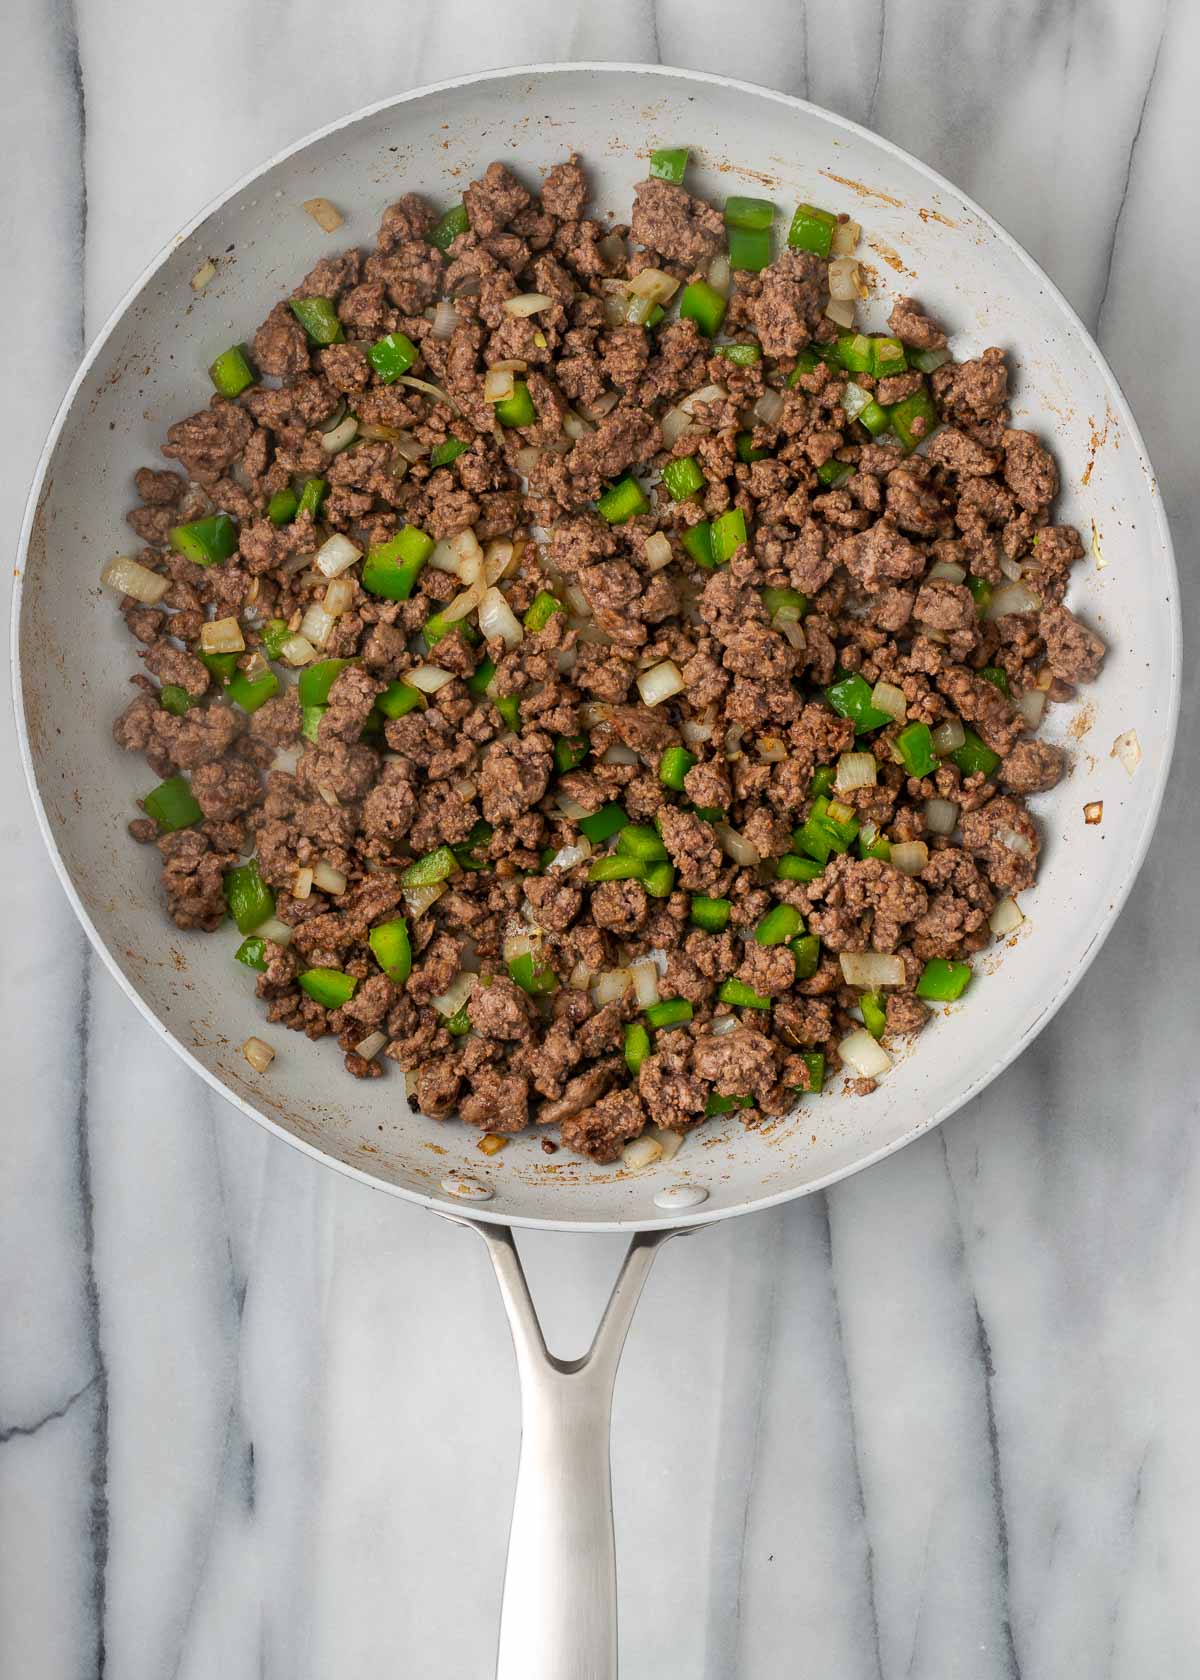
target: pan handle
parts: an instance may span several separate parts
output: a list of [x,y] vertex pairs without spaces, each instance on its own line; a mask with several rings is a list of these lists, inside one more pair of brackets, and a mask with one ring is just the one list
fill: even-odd
[[564,1362],[548,1352],[510,1228],[462,1219],[479,1233],[488,1246],[512,1333],[522,1396],[522,1439],[502,1605],[496,1680],[615,1680],[617,1673],[617,1597],[610,1473],[610,1427],[613,1386],[626,1335],[658,1246],[677,1231],[655,1231],[634,1235],[590,1350],[580,1359]]

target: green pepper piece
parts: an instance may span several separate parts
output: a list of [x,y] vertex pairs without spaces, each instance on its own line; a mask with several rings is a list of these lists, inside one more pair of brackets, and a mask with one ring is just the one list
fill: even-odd
[[713,553],[711,522],[701,521],[687,528],[681,538],[682,546],[696,564],[705,569],[713,569],[716,564]]
[[178,525],[171,528],[168,535],[171,547],[196,564],[207,567],[222,562],[234,553],[238,543],[237,526],[228,515],[219,514],[207,518]]
[[646,861],[638,857],[620,853],[613,853],[598,858],[590,865],[588,877],[589,882],[596,883],[619,880],[643,880],[648,867]]
[[586,759],[590,745],[589,738],[585,733],[575,736],[558,736],[555,741],[553,751],[555,767],[560,774],[564,774],[579,766]]
[[913,722],[900,731],[896,738],[896,746],[902,757],[909,775],[918,778],[930,775],[936,770],[938,761],[933,749],[932,735],[928,725],[920,722]]
[[524,628],[531,633],[537,633],[545,627],[556,612],[560,612],[564,610],[561,602],[549,591],[539,590],[524,615],[523,620]]
[[725,821],[727,814],[723,807],[708,807],[695,805],[691,807],[695,815],[710,824]]
[[764,914],[757,925],[754,936],[757,943],[763,946],[773,946],[786,943],[805,930],[801,914],[790,904],[782,903],[776,905]]
[[531,426],[536,421],[536,410],[526,382],[521,380],[515,380],[511,395],[495,403],[494,412],[497,419],[502,426],[509,429],[517,429]]
[[643,1062],[650,1053],[651,1046],[649,1034],[645,1026],[640,1022],[631,1022],[624,1026],[624,1058],[630,1074],[636,1078]]
[[386,689],[376,697],[375,706],[382,715],[389,720],[394,720],[406,715],[411,711],[426,708],[427,702],[423,692],[402,681],[391,681]]
[[726,563],[748,539],[744,513],[740,508],[732,508],[721,514],[712,523],[712,545],[714,561],[717,565]]
[[677,998],[660,1001],[647,1007],[644,1011],[647,1021],[652,1028],[659,1029],[689,1022],[693,1017],[693,1005],[685,999]]
[[680,746],[671,746],[664,750],[659,762],[659,779],[662,784],[678,792],[683,792],[685,778],[688,772],[695,766],[698,758],[687,749]]
[[882,1037],[886,1029],[886,1009],[882,994],[876,991],[867,991],[860,994],[858,1001],[863,1017],[865,1027],[872,1037],[878,1040]]
[[735,443],[738,459],[745,464],[752,464],[757,461],[768,457],[770,453],[767,449],[753,445],[753,434],[750,430],[736,433]]
[[756,365],[761,359],[762,354],[761,347],[757,342],[749,341],[714,346],[714,352],[724,357],[734,365],[744,367]]
[[268,502],[267,513],[268,520],[277,527],[287,525],[295,518],[299,507],[299,498],[294,490],[289,487],[274,493]]
[[508,963],[508,972],[514,983],[529,995],[536,996],[553,992],[557,986],[557,980],[551,967],[545,963],[535,964],[533,953],[527,952],[519,955]]
[[771,1009],[771,999],[758,993],[739,980],[732,977],[723,981],[717,992],[718,1000],[736,1007],[763,1009]]
[[798,352],[795,366],[786,381],[787,388],[795,388],[804,375],[813,373],[824,358],[818,355],[812,347],[806,346]]
[[889,414],[872,398],[857,414],[858,421],[874,436],[878,437],[888,429],[890,423]]
[[252,713],[280,691],[280,681],[276,674],[269,669],[258,677],[251,680],[243,670],[236,670],[231,677],[227,686],[228,697],[247,713]]
[[[873,341],[868,335],[859,333],[841,333],[835,341],[834,352],[837,363],[849,373],[870,373],[873,365]],[[856,391],[862,389],[855,386]]]
[[598,499],[597,510],[609,524],[620,524],[649,510],[650,503],[636,479],[628,475],[607,488]]
[[732,909],[731,900],[724,898],[715,898],[702,895],[693,895],[690,902],[689,915],[691,921],[697,926],[707,931],[717,933],[723,931],[728,923]]
[[424,855],[406,868],[400,878],[401,886],[407,889],[422,887],[442,882],[458,871],[458,862],[449,846],[444,845]]
[[302,487],[298,505],[298,516],[308,513],[314,521],[318,518],[328,487],[327,482],[323,477],[315,476],[307,478]]
[[174,716],[184,716],[193,704],[192,698],[187,689],[177,684],[163,685],[159,692],[159,703],[163,710]]
[[943,1002],[954,1001],[961,997],[972,977],[972,971],[969,964],[935,957],[926,963],[916,986],[917,995],[928,1001]]
[[236,652],[218,653],[208,653],[200,650],[196,655],[223,687],[228,684],[237,668],[237,662],[241,655]]
[[829,258],[833,234],[838,218],[834,214],[802,202],[797,207],[788,234],[788,246],[811,252],[821,258]]
[[828,817],[829,800],[822,796],[814,801],[808,817],[802,826],[793,831],[793,842],[796,847],[824,866],[832,852],[844,853],[858,833],[859,823],[853,818],[843,823]]
[[510,731],[517,733],[520,727],[520,701],[515,695],[498,696],[494,702],[497,711]]
[[406,919],[401,916],[372,928],[368,935],[368,942],[378,966],[390,981],[397,986],[403,986],[410,975],[412,963],[412,954],[410,937]]
[[853,721],[857,734],[882,727],[893,721],[892,716],[874,705],[871,700],[871,688],[860,674],[854,673],[843,677],[824,689],[825,698],[836,713]]
[[806,934],[789,941],[789,947],[794,957],[797,981],[811,978],[816,974],[820,961],[820,940],[816,935]]
[[234,960],[259,972],[266,972],[268,965],[264,941],[261,937],[251,936],[243,940],[234,955]]
[[422,568],[435,546],[434,540],[424,531],[413,525],[407,525],[384,543],[370,548],[363,562],[361,585],[369,592],[383,598],[395,600],[409,600]]
[[772,623],[786,620],[798,622],[808,610],[808,598],[800,591],[792,588],[776,587],[765,587],[761,592],[762,601]]
[[328,702],[331,688],[343,671],[361,662],[356,658],[332,658],[305,667],[301,673],[298,685],[298,696],[302,706],[322,705]]
[[755,1101],[750,1095],[737,1095],[725,1096],[714,1092],[709,1095],[706,1103],[705,1114],[706,1118],[729,1113],[739,1109],[751,1108]]
[[460,203],[453,206],[444,213],[429,235],[430,243],[442,251],[447,252],[454,239],[469,229],[469,218],[464,204]]
[[220,354],[209,367],[209,374],[213,384],[219,394],[228,399],[236,398],[240,393],[255,383],[256,376],[246,357],[244,346],[235,344]]
[[331,1010],[341,1008],[353,998],[358,982],[356,978],[337,969],[318,967],[302,972],[298,977],[298,983],[308,996],[321,1005]]
[[983,617],[991,603],[993,592],[992,585],[985,579],[975,576],[969,576],[965,582],[975,602],[978,615]]
[[449,465],[461,455],[469,450],[469,444],[454,436],[450,436],[433,450],[430,456],[430,468],[438,468]]
[[319,347],[344,342],[344,332],[333,301],[325,297],[289,299],[291,310],[304,329],[310,344]]
[[859,856],[863,859],[874,858],[884,861],[890,861],[891,853],[891,842],[877,831],[874,838],[868,842],[866,838],[866,830],[861,830],[858,839]]
[[683,181],[690,153],[686,147],[657,149],[652,151],[650,157],[649,173],[651,177],[667,180],[679,186]]
[[855,469],[852,464],[838,460],[831,460],[824,463],[817,468],[817,476],[820,483],[827,488],[835,488],[846,482],[850,477],[854,475]]
[[202,819],[204,813],[192,794],[188,781],[183,776],[176,776],[163,781],[141,800],[142,807],[164,832],[175,832]]
[[401,331],[388,334],[371,345],[366,352],[367,358],[381,383],[390,384],[408,371],[418,359],[419,351],[412,341]]
[[945,347],[937,349],[908,351],[908,360],[915,369],[927,374],[931,373],[952,359],[950,353]]
[[822,873],[823,867],[817,860],[788,853],[782,856],[776,861],[776,875],[777,879],[807,882],[815,879]]
[[667,859],[669,854],[659,834],[652,826],[630,823],[620,830],[617,841],[617,852],[638,859],[645,863],[655,862]]
[[496,662],[490,658],[485,657],[466,681],[468,692],[477,697],[483,697],[496,671]]
[[[493,825],[483,820],[479,820],[473,826],[465,841],[453,844],[451,848],[461,868],[470,871],[479,871],[488,867],[486,860],[481,860],[475,855],[479,847],[489,845],[494,833]],[[555,854],[554,848],[549,848],[549,859],[543,860],[543,869]]]
[[662,470],[662,480],[673,500],[677,502],[684,501],[704,488],[706,480],[694,455],[672,460]]
[[899,338],[880,335],[872,338],[872,358],[870,370],[876,379],[880,379],[904,373],[907,369],[907,358],[904,345]]
[[627,814],[619,804],[610,801],[597,811],[580,819],[577,826],[587,839],[594,845],[600,844],[617,833],[628,824],[630,820]]
[[985,666],[978,671],[977,675],[999,689],[1006,696],[1010,696],[1010,688],[1007,674],[1002,668],[995,666]]
[[648,864],[643,880],[643,886],[649,897],[662,899],[669,897],[674,890],[676,875],[674,867],[670,862],[665,860]]
[[727,249],[730,268],[736,271],[759,273],[771,263],[771,234],[769,228],[727,227]]
[[465,1003],[452,1015],[444,1020],[442,1024],[447,1032],[453,1036],[464,1036],[472,1029],[467,1007]]
[[761,198],[737,195],[731,195],[725,200],[724,219],[726,226],[753,229],[769,229],[773,224],[776,212],[774,202]]
[[257,860],[253,858],[244,864],[236,866],[226,872],[224,879],[224,894],[231,914],[240,932],[245,935],[253,932],[275,912],[275,894],[261,879]]
[[802,1057],[809,1075],[809,1090],[815,1093],[819,1093],[823,1090],[825,1067],[825,1055],[819,1052],[811,1053],[803,1052]]
[[302,705],[301,710],[302,719],[301,726],[301,735],[313,745],[318,744],[320,722],[329,707],[323,705]]
[[895,404],[887,411],[889,423],[906,452],[910,452],[931,435],[938,423],[937,413],[927,389],[922,388]]
[[819,766],[815,771],[810,783],[809,793],[811,798],[817,798],[829,794],[833,787],[836,777],[836,770],[832,765]]
[[981,771],[985,776],[991,775],[1001,762],[999,756],[986,745],[974,731],[964,727],[965,740],[963,745],[949,755],[964,776],[969,776]]
[[684,288],[680,303],[680,318],[693,320],[702,336],[714,338],[723,323],[727,308],[727,299],[705,280],[696,280]]

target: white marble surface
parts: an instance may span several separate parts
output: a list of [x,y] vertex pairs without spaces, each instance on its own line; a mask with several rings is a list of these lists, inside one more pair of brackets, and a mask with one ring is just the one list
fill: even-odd
[[[618,1382],[615,1495],[621,1557],[623,1673],[631,1678],[1181,1680],[1200,1674],[1200,1349],[1200,1161],[1196,1158],[1197,795],[1173,786],[1147,868],[1103,956],[1034,1049],[944,1131],[829,1194],[668,1245],[651,1279]],[[161,1046],[87,950],[40,849],[4,718],[0,850],[5,1137],[0,1186],[0,1675],[18,1680],[236,1680],[392,1674],[472,1680],[490,1673],[518,1430],[510,1346],[483,1249],[470,1235],[319,1169],[229,1110]],[[200,204],[280,145],[344,111],[410,85],[478,67],[551,58],[648,59],[721,70],[799,93],[878,128],[949,175],[1001,219],[1058,280],[1100,338],[1143,426],[1172,517],[1195,647],[1195,365],[1190,278],[1200,271],[1199,12],[1181,0],[1014,0],[1004,8],[911,0],[763,0],[737,18],[713,0],[502,6],[470,0],[331,8],[314,0],[9,0],[0,70],[7,392],[0,416],[2,515],[11,546],[38,446],[80,352],[137,271]],[[571,1352],[585,1341],[622,1247],[617,1239],[542,1236],[523,1245],[552,1339]],[[1187,678],[1181,766],[1198,751],[1195,674]]]

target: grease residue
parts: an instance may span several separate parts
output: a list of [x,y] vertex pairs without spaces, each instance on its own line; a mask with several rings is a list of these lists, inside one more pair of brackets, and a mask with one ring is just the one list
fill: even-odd
[[899,208],[905,208],[903,201],[879,189],[870,187],[852,178],[843,177],[829,170],[823,170],[819,172],[827,178],[853,191],[862,197],[874,199]]
[[950,228],[955,228],[958,224],[940,212],[935,210],[923,207],[918,207],[918,215],[925,224],[932,220]]
[[1088,460],[1081,478],[1081,483],[1085,486],[1089,483],[1095,466],[1098,453],[1104,447],[1108,440],[1110,426],[1115,419],[1106,401],[1104,418],[1102,428],[1098,430],[1096,420],[1088,415],[1088,422],[1091,432],[1088,448]]
[[1091,530],[1091,549],[1097,569],[1105,569],[1107,562],[1102,551],[1100,530],[1094,518],[1090,520]]
[[1095,721],[1095,707],[1093,702],[1088,701],[1080,706],[1068,724],[1068,734],[1076,741],[1081,741],[1094,725]]
[[897,272],[915,278],[915,271],[907,267],[900,256],[893,248],[881,241],[871,237],[867,242],[872,250],[878,254],[882,260]]

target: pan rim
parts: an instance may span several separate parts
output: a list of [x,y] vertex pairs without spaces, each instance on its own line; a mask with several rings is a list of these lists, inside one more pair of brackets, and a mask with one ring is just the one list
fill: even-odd
[[1182,683],[1182,632],[1178,569],[1162,496],[1153,497],[1154,536],[1165,558],[1172,586],[1167,604],[1171,661],[1165,686],[1164,753],[1158,775],[1141,807],[1141,824],[1117,887],[1083,952],[1010,1047],[932,1114],[859,1159],[798,1185],[752,1197],[738,1204],[680,1215],[597,1220],[510,1213],[489,1205],[443,1198],[381,1179],[293,1134],[229,1086],[172,1033],[120,968],[78,894],[53,834],[37,781],[24,702],[20,631],[28,550],[52,458],[81,386],[111,334],[180,243],[196,231],[227,202],[278,165],[324,139],[387,110],[451,90],[516,77],[546,77],[585,73],[638,76],[730,89],[809,113],[837,131],[861,137],[923,176],[934,189],[952,192],[1031,274],[1077,332],[1110,391],[1113,409],[1153,480],[1144,440],[1118,379],[1084,322],[1059,288],[1001,223],[939,172],[874,131],[804,99],[719,73],[621,61],[586,60],[498,67],[430,83],[364,106],[312,131],[252,169],[201,208],[157,253],[118,301],[89,346],[59,406],[38,459],[22,521],[15,560],[10,629],[10,664],[18,752],[39,829],[62,888],[88,939],[119,987],[172,1050],[217,1093],[275,1136],[325,1166],[374,1189],[445,1215],[518,1228],[604,1233],[688,1229],[776,1206],[820,1191],[879,1162],[941,1124],[981,1092],[1029,1046],[1078,985],[1116,923],[1144,862],[1164,798],[1176,742]]

